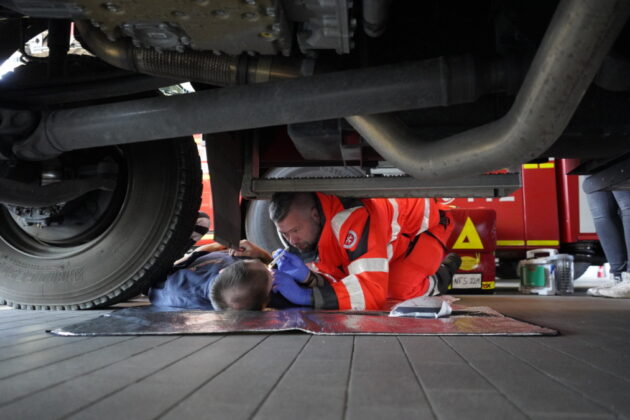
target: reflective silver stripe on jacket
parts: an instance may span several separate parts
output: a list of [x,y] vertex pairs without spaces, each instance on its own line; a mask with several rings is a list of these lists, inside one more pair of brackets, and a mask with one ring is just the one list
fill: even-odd
[[363,207],[361,205],[356,207],[350,208],[340,212],[333,217],[331,221],[331,226],[337,240],[341,242],[340,236],[340,232],[341,228],[353,212]]
[[365,310],[365,300],[362,288],[358,279],[356,276],[351,274],[343,279],[342,278],[342,282],[345,286],[348,292],[351,306],[351,309],[356,310]]
[[348,273],[353,275],[357,275],[364,272],[389,272],[389,267],[388,260],[384,258],[361,258],[352,262],[348,267]]
[[426,277],[429,281],[429,284],[427,290],[423,295],[424,296],[433,296],[440,295],[440,293],[437,287],[437,280],[435,276],[431,275]]
[[400,232],[400,226],[398,222],[399,212],[398,204],[396,199],[389,199],[390,204],[392,205],[393,211],[392,219],[391,224],[391,237],[390,241],[387,246],[387,260],[390,261],[393,256],[393,244],[396,240]]
[[327,278],[331,283],[336,283],[338,280],[336,278],[329,274],[320,270],[317,264],[313,262],[305,264],[309,267],[309,269],[314,272]]
[[416,236],[422,233],[427,230],[429,226],[430,218],[431,203],[429,198],[425,198],[424,201],[424,214],[420,229],[418,231],[415,236]]

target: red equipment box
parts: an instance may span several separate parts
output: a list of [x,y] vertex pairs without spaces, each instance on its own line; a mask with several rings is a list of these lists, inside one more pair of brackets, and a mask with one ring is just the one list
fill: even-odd
[[451,209],[455,227],[447,243],[449,252],[455,252],[463,259],[460,268],[454,276],[450,287],[452,292],[460,292],[483,291],[492,292],[495,287],[495,276],[496,272],[494,252],[496,248],[496,213],[493,209],[479,208],[469,209]]

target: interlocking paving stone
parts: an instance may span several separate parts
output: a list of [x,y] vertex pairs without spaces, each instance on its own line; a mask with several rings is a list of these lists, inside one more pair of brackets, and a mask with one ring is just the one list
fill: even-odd
[[554,350],[536,343],[537,342],[528,343],[521,340],[497,340],[491,340],[501,348],[536,368],[552,378],[581,394],[584,398],[597,401],[603,404],[606,408],[618,413],[630,412],[630,399],[627,394],[627,390],[630,386],[628,379],[614,375],[584,362],[574,359]]
[[342,336],[320,337],[316,336],[312,338],[283,378],[274,389],[255,416],[256,419],[284,419],[317,420],[327,418],[343,418],[345,401],[340,396],[345,395],[350,371],[350,364],[353,347],[353,337]]
[[6,346],[0,350],[0,362],[6,360],[13,359],[27,355],[31,355],[38,352],[47,352],[53,348],[71,345],[75,344],[78,341],[70,341],[62,337],[45,337],[39,340],[30,341],[23,343],[19,343],[12,346]]
[[502,420],[506,419],[515,420],[529,418],[524,413],[511,403],[502,395],[498,392],[494,391],[477,391],[467,390],[463,391],[441,390],[439,392],[433,391],[428,392],[433,408],[438,418],[442,420],[459,420],[463,418],[488,420],[493,419]]
[[[74,419],[95,419],[100,420],[105,411],[112,418],[153,419],[161,415],[181,402],[230,366],[262,342],[266,336],[254,335],[225,337],[163,369],[83,409],[69,418]],[[243,380],[247,381],[249,376],[245,375]]]
[[[171,337],[169,341],[158,347],[151,347],[144,352],[83,376],[78,377],[53,387],[45,389],[16,402],[2,407],[2,413],[10,418],[45,418],[52,412],[59,417],[68,415],[125,387],[173,363],[218,339],[218,336],[210,340],[203,337]],[[59,405],[58,401],[64,401],[64,405]]]
[[443,419],[476,418],[594,419],[630,418],[630,300],[607,300],[582,296],[556,297],[500,295],[492,296],[460,296],[467,306],[489,306],[512,317],[560,330],[561,335],[554,337],[313,337],[299,334],[184,337],[122,337],[68,338],[48,336],[43,330],[93,318],[108,311],[60,312],[0,310],[0,372],[9,378],[0,381],[0,413],[7,418],[58,418],[69,415],[72,419],[130,418],[138,419],[199,417],[204,418],[309,419],[436,418]]
[[204,417],[213,419],[246,419],[251,417],[287,370],[311,336],[301,335],[272,335],[235,362],[209,382],[197,390],[165,415],[164,419],[174,419]]
[[563,353],[569,357],[572,357],[597,367],[605,371],[623,378],[630,378],[630,353],[622,351],[616,347],[612,346],[607,346],[600,341],[592,342],[576,336],[570,337],[563,337],[559,340],[544,341],[536,342]]
[[[11,402],[16,399],[26,397],[33,393],[107,366],[163,343],[172,340],[174,337],[146,337],[134,338],[102,337],[106,339],[101,343],[99,342],[100,347],[88,353],[76,354],[66,359],[31,370],[0,381],[0,407]],[[12,363],[13,359],[0,365],[1,366]],[[87,342],[95,340],[91,339]]]
[[72,316],[65,317],[61,317],[50,320],[43,318],[30,323],[26,325],[21,325],[6,329],[0,332],[0,343],[4,342],[5,339],[12,337],[24,335],[30,333],[39,333],[43,334],[48,329],[55,325],[66,325],[74,323],[78,319],[83,320],[83,318],[79,318]]
[[526,413],[544,412],[549,413],[557,413],[562,415],[588,413],[593,415],[602,414],[613,414],[600,405],[586,399],[579,393],[569,388],[535,368],[494,345],[485,338],[468,338],[462,341],[456,337],[449,337],[444,339],[478,371],[483,375],[511,401]]
[[355,341],[348,394],[348,406],[346,414],[350,419],[374,419],[388,417],[399,417],[416,416],[422,418],[433,418],[434,414],[423,390],[410,366],[400,343],[396,337],[361,337],[355,337]]

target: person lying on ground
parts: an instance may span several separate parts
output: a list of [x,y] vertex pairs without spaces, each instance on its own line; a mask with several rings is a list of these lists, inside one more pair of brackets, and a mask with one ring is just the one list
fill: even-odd
[[267,265],[273,259],[269,253],[249,241],[243,240],[240,244],[242,257],[237,257],[218,244],[210,244],[199,248],[189,256],[177,261],[171,271],[164,280],[158,282],[149,289],[148,294],[151,303],[156,306],[189,309],[218,310],[263,310],[270,303],[273,276]]

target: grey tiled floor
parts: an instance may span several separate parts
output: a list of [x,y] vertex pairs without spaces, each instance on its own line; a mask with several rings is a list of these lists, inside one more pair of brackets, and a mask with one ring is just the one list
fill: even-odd
[[630,300],[607,300],[583,296],[555,297],[499,295],[462,297],[462,304],[489,306],[511,316],[560,330],[562,334],[556,337],[324,337],[295,334],[262,335],[64,338],[47,335],[44,330],[97,316],[107,311],[75,312],[43,312],[0,309],[0,418],[13,419],[163,418],[234,419],[371,419],[424,418],[457,419],[467,418],[500,419],[540,418],[623,418],[630,415]]

